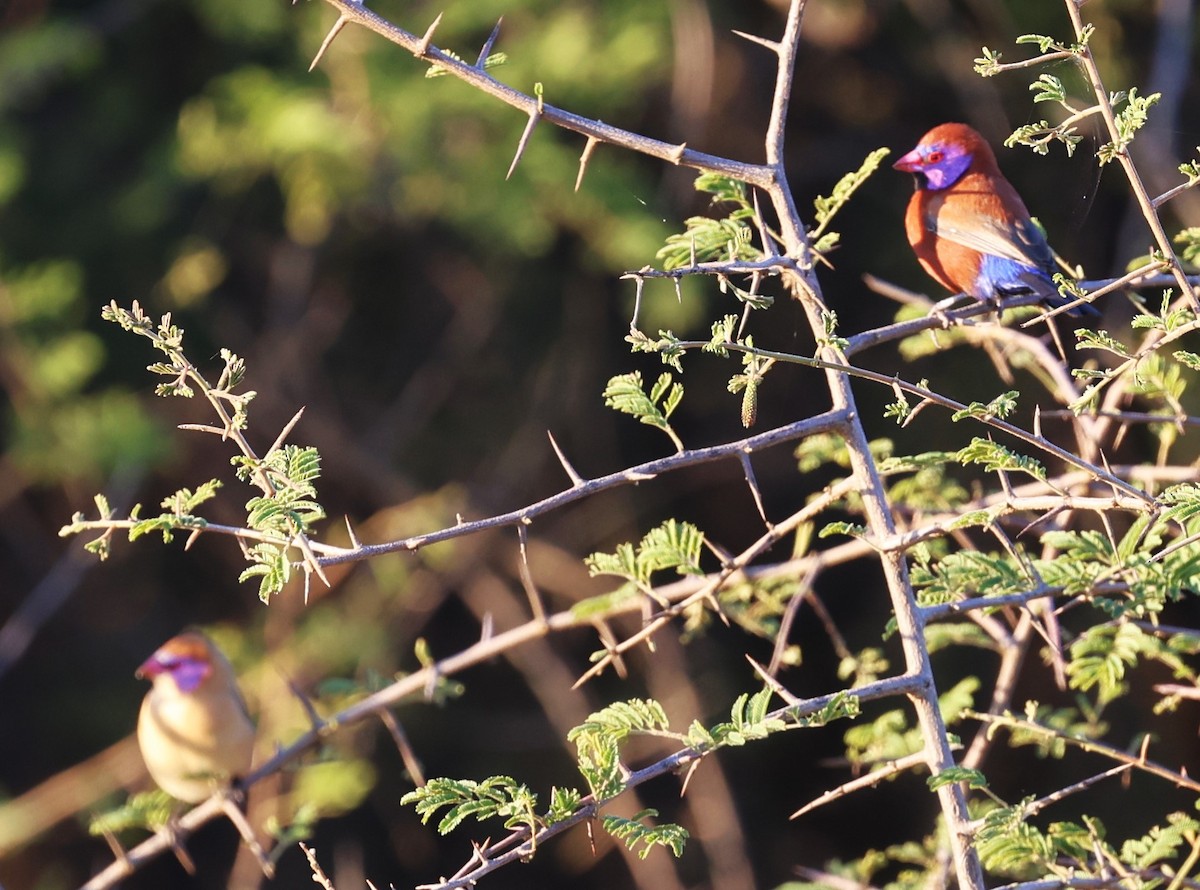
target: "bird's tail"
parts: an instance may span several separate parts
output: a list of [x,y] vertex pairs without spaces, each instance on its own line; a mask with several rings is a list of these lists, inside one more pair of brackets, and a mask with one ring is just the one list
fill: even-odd
[[1022,284],[1026,286],[1019,291],[1014,289],[1010,294],[1014,296],[1021,292],[1032,292],[1037,294],[1043,304],[1052,309],[1073,304],[1064,314],[1075,318],[1098,317],[1102,314],[1097,308],[1090,303],[1075,303],[1075,300],[1063,296],[1053,282],[1039,274],[1022,276]]

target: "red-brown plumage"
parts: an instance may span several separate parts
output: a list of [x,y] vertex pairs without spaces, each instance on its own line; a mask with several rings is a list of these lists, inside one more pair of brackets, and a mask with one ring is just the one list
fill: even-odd
[[931,276],[950,291],[994,303],[1013,295],[1033,293],[1054,306],[1064,303],[1052,279],[1055,267],[1053,254],[1015,189],[1000,172],[992,149],[977,131],[962,123],[947,123],[929,130],[914,149],[899,159],[893,167],[915,174],[917,188],[907,206],[905,222],[906,235],[921,265]]
[[962,244],[937,237],[937,225],[926,222],[946,217],[967,218],[974,216],[1006,217],[1010,211],[1004,205],[1005,198],[1016,206],[1019,214],[1028,217],[1028,212],[1013,188],[1000,173],[993,151],[976,131],[963,124],[947,123],[933,129],[920,141],[924,144],[937,143],[958,145],[973,158],[965,173],[950,187],[936,191],[918,187],[911,196],[905,215],[906,234],[922,267],[943,286],[954,293],[968,293],[980,300],[988,297],[972,292],[980,270],[981,253]]

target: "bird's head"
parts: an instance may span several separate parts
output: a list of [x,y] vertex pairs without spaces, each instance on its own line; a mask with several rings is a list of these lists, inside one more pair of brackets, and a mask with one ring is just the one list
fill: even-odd
[[995,157],[990,147],[978,132],[963,123],[946,123],[938,126],[926,133],[915,147],[893,164],[894,169],[912,173],[918,176],[923,187],[933,190],[945,189],[956,183],[972,165],[988,171],[996,167]]
[[192,693],[203,684],[214,671],[213,645],[204,636],[196,632],[186,632],[175,637],[165,643],[140,665],[135,674],[139,678],[152,680],[157,685],[169,678],[181,693]]

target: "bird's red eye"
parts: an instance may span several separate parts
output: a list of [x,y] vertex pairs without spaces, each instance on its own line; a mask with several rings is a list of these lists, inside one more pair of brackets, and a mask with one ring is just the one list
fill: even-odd
[[935,164],[940,163],[943,159],[943,152],[938,149],[927,154],[924,161],[928,164]]

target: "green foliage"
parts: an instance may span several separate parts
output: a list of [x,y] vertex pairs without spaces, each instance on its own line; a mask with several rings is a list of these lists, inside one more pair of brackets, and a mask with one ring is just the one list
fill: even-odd
[[668,330],[659,330],[659,339],[653,339],[640,330],[633,329],[625,338],[631,345],[631,352],[636,353],[651,353],[659,355],[663,363],[682,373],[683,369],[681,360],[685,350],[678,337]]
[[981,56],[974,59],[974,71],[982,77],[990,77],[995,75],[1001,73],[1001,60],[1004,55],[1000,52],[991,50],[987,46],[983,46],[981,50]]
[[930,790],[936,790],[945,785],[963,782],[973,789],[987,788],[988,784],[985,776],[980,770],[962,767],[950,767],[943,770],[936,775],[928,777],[927,784]]
[[314,482],[320,475],[320,454],[315,448],[285,445],[268,454],[264,460],[255,460],[242,455],[233,458],[239,479],[246,483],[256,477],[267,479],[274,493],[270,496],[252,498],[247,504],[250,528],[286,537],[309,533],[313,523],[324,518],[323,508],[314,500],[316,493]]
[[448,810],[438,823],[437,829],[440,834],[447,834],[468,818],[483,821],[490,818],[502,818],[507,829],[526,828],[533,834],[539,826],[539,821],[534,813],[538,797],[527,787],[506,776],[494,776],[480,782],[442,778],[431,778],[425,785],[405,794],[401,799],[401,805],[413,804],[425,825],[441,808]]
[[828,197],[818,196],[814,201],[814,219],[815,227],[808,233],[812,249],[816,254],[826,254],[837,246],[840,240],[840,233],[827,231],[828,225],[836,214],[847,204],[852,196],[878,168],[883,159],[890,153],[890,149],[880,148],[869,153],[857,170],[845,174],[836,184]]
[[[970,343],[965,329],[960,327],[952,327],[946,330],[938,330],[935,336],[931,336],[930,332],[925,331],[906,337],[899,341],[898,348],[899,355],[907,362],[914,362],[922,358],[941,354],[949,349]],[[896,322],[911,321],[925,316],[928,312],[915,305],[903,306],[896,314]],[[1006,310],[1002,317],[1008,317],[1008,313],[1015,310]]]
[[[921,750],[923,743],[920,728],[909,725],[908,717],[903,710],[888,710],[871,722],[857,725],[847,730],[843,736],[848,761],[855,766],[880,766]],[[963,711],[970,707],[980,684],[976,678],[968,676],[939,696],[939,708],[948,725],[956,722]]]
[[974,550],[965,550],[949,554],[934,564],[916,563],[912,569],[912,583],[919,592],[918,600],[923,606],[957,601],[963,597],[998,596],[1020,592],[1028,588],[1031,581],[1024,567],[1007,554],[992,554]]
[[1033,100],[1036,103],[1047,101],[1065,103],[1067,99],[1066,90],[1061,79],[1053,75],[1042,73],[1035,82],[1030,84],[1029,89],[1035,93]]
[[1077,332],[1077,343],[1076,347],[1078,350],[1093,349],[1105,351],[1123,358],[1128,357],[1128,352],[1124,344],[1111,335],[1106,331],[1094,331],[1082,329]]
[[[183,346],[184,331],[174,323],[169,312],[155,322],[136,301],[128,311],[112,302],[102,311],[102,318],[149,340],[168,360],[151,364],[147,370],[171,380],[156,387],[157,395],[192,398],[200,391],[217,414],[220,425],[196,428],[238,442],[241,453],[230,459],[240,480],[264,492],[246,503],[248,529],[259,534],[243,551],[250,565],[240,576],[240,580],[259,578],[259,596],[265,603],[287,583],[292,572],[287,550],[312,533],[312,525],[326,515],[316,499],[315,480],[320,476],[320,456],[315,448],[284,444],[275,446],[264,458],[255,457],[240,434],[248,425],[248,408],[256,393],[235,391],[247,374],[244,360],[226,348],[219,351],[223,366],[216,384],[211,384],[186,356]],[[165,513],[142,519],[139,505],[132,508],[127,524],[131,541],[151,532],[159,532],[168,543],[179,530],[198,532],[208,527],[208,521],[194,512],[197,507],[215,496],[221,481],[213,479],[192,488],[182,488],[162,502]],[[107,501],[97,497],[99,521],[88,521],[78,512],[59,535],[75,534],[98,528],[103,530],[101,537],[86,546],[103,559],[110,553],[109,539],[116,525]]]
[[1135,870],[1149,870],[1170,861],[1180,854],[1180,848],[1186,844],[1191,850],[1195,850],[1200,832],[1200,823],[1193,817],[1180,812],[1167,815],[1167,826],[1157,825],[1152,827],[1147,834],[1139,838],[1126,840],[1120,847],[1120,860]]
[[931,654],[956,647],[968,646],[991,651],[996,651],[1001,647],[977,625],[968,621],[953,621],[926,625],[926,647]]
[[851,681],[851,687],[856,688],[886,676],[891,666],[882,649],[875,647],[867,647],[855,653],[848,653],[840,660],[837,670],[837,677],[843,681]]
[[937,512],[952,510],[969,500],[969,493],[957,480],[946,478],[944,466],[931,466],[919,470],[908,478],[902,479],[891,485],[888,490],[889,500],[894,504],[906,507],[914,511]]
[[840,692],[831,697],[830,701],[818,711],[802,716],[792,713],[787,720],[770,714],[769,707],[773,693],[768,687],[753,695],[743,694],[732,705],[729,721],[705,727],[696,720],[689,728],[686,737],[687,744],[701,752],[728,746],[738,747],[776,733],[795,728],[814,728],[824,726],[835,720],[858,717],[860,710],[859,698],[848,692]]
[[1069,740],[1088,740],[1101,738],[1108,730],[1108,725],[1100,719],[1100,712],[1088,702],[1081,694],[1076,700],[1077,707],[1056,708],[1033,701],[1027,702],[1025,708],[1025,720],[1017,723],[1005,723],[1010,735],[1010,745],[1015,748],[1022,747],[1034,747],[1039,758],[1061,759],[1066,753]]
[[[1116,545],[1100,532],[1050,532],[1043,536],[1044,542],[1063,551],[1063,558],[1038,563],[1037,568],[1047,583],[1064,587],[1070,593],[1098,587],[1106,579],[1120,577],[1122,584],[1109,592],[1101,588],[1092,601],[1115,619],[1127,616],[1144,617],[1161,612],[1166,604],[1200,588],[1200,547],[1189,545],[1173,549],[1166,556],[1157,556],[1163,528],[1144,517],[1133,523]],[[1182,500],[1164,512],[1164,521],[1175,518],[1170,512],[1176,507],[1187,515],[1196,509],[1188,492],[1180,492]]]
[[[272,494],[254,497],[246,504],[248,527],[289,542],[311,533],[311,525],[325,517],[323,509],[316,500],[315,480],[320,474],[320,456],[315,448],[285,445],[269,453],[263,460],[254,460],[244,455],[233,458],[238,477],[245,482],[255,478],[266,479]],[[290,543],[280,544],[268,541],[255,544],[247,550],[247,557],[253,564],[240,574],[239,582],[259,578],[259,597],[265,603],[282,590],[290,578],[291,566],[288,554]]]
[[[1200,184],[1200,162],[1183,162],[1178,168],[1180,173],[1187,177],[1186,187],[1191,187]],[[1197,146],[1197,151],[1200,155],[1200,146]]]
[[726,275],[718,273],[717,278],[720,293],[732,293],[742,303],[754,309],[765,309],[774,304],[774,296],[762,293],[757,290],[757,283],[761,279],[755,279],[750,288],[739,287],[733,280]]
[[859,716],[861,712],[861,704],[859,698],[851,692],[840,691],[832,696],[826,705],[819,710],[804,716],[796,715],[792,716],[794,725],[801,728],[819,728],[827,725],[835,720],[844,719],[853,719]]
[[[723,584],[717,594],[721,617],[755,636],[774,642],[780,629],[780,620],[787,610],[793,597],[803,595],[805,589],[801,580],[793,576],[784,575]],[[686,612],[685,635],[690,635],[718,620],[708,604],[699,604]],[[781,654],[782,663],[793,666],[799,665],[803,659],[800,648],[794,644],[786,646]]]
[[1140,631],[1132,625],[1119,625],[1115,627],[1091,628],[1071,645],[1071,660],[1067,667],[1072,687],[1087,691],[1094,687],[1098,689],[1100,703],[1103,704],[1125,693],[1125,686],[1121,683],[1127,668],[1136,664]]
[[292,565],[285,546],[265,542],[252,545],[245,550],[245,557],[252,564],[239,575],[238,582],[244,582],[255,578],[259,580],[258,596],[263,603],[269,603],[271,597],[281,591],[291,578]]
[[1200,355],[1184,350],[1177,350],[1172,353],[1173,358],[1185,366],[1192,370],[1200,370]]
[[1071,644],[1067,672],[1071,687],[1085,692],[1095,689],[1100,707],[1125,694],[1127,688],[1124,682],[1127,671],[1135,666],[1144,654],[1158,654],[1162,645],[1131,623],[1116,624],[1098,625],[1091,626]]
[[904,426],[913,415],[913,409],[904,392],[897,390],[895,400],[887,405],[882,413],[885,418],[891,418],[895,420],[898,426]]
[[135,300],[130,310],[125,310],[113,301],[101,311],[102,318],[118,325],[124,330],[149,339],[155,348],[166,355],[167,362],[154,362],[146,368],[152,373],[171,378],[167,383],[160,384],[155,388],[156,395],[192,398],[197,387],[210,400],[228,431],[245,429],[249,404],[257,394],[252,391],[238,394],[232,391],[243,382],[246,370],[244,360],[223,347],[219,352],[223,365],[217,384],[211,385],[187,357],[183,349],[184,330],[173,323],[171,313],[165,313],[156,324]]
[[843,468],[848,467],[848,456],[845,439],[836,433],[820,433],[804,438],[794,451],[800,473],[810,473],[829,463],[834,463]]
[[729,353],[727,346],[735,341],[735,334],[739,321],[739,316],[731,314],[727,314],[712,324],[710,340],[703,348],[704,351],[726,358]]
[[1073,126],[1063,126],[1053,127],[1045,120],[1040,120],[1035,123],[1024,125],[1016,129],[1004,142],[1005,146],[1010,148],[1016,145],[1023,145],[1032,149],[1035,153],[1043,156],[1048,155],[1051,144],[1058,142],[1062,143],[1070,157],[1082,139]]
[[[194,492],[187,488],[182,489],[162,501],[161,506],[167,511],[155,517],[136,521],[129,531],[129,541],[134,541],[140,536],[153,532],[161,532],[164,543],[169,543],[173,538],[173,530],[202,529],[208,525],[207,520],[194,514],[195,507],[216,496],[216,492],[221,486],[220,481],[213,479],[201,484]],[[131,518],[135,517],[139,506],[135,506],[131,512]]]
[[[629,851],[636,851],[640,859],[645,859],[656,845],[669,848],[676,858],[682,856],[684,846],[689,836],[688,832],[680,826],[672,824],[657,826],[646,825],[643,821],[657,817],[659,811],[648,808],[640,812],[630,819],[612,815],[605,815],[602,820],[603,827],[614,837],[625,842]],[[639,851],[638,844],[643,845]]]
[[864,538],[867,534],[867,529],[864,524],[845,521],[835,521],[827,524],[820,529],[818,536],[823,539],[829,537],[837,535],[846,535],[852,537]]
[[[887,890],[924,890],[936,884],[939,875],[944,873],[944,852],[946,841],[944,827],[939,825],[938,830],[919,841],[909,841],[888,846],[881,850],[871,849],[858,859],[847,862],[835,860],[827,864],[826,871],[830,877],[811,882],[795,881],[780,885],[774,890],[836,890],[847,887],[883,887]],[[881,873],[891,878],[885,884]]]
[[838,317],[836,311],[825,309],[821,314],[823,336],[818,337],[817,346],[826,346],[841,350],[845,349],[848,345],[849,341],[837,335]]
[[977,847],[984,867],[992,873],[1016,879],[1031,879],[1049,871],[1057,853],[1053,840],[1025,822],[1024,808],[1033,802],[1028,797],[1021,805],[993,809],[985,816],[976,836]]
[[[112,528],[106,528],[101,535],[85,544],[85,550],[95,555],[102,561],[106,560],[111,554],[111,542]],[[73,514],[71,522],[59,529],[59,536],[63,537],[84,532],[90,527],[83,512],[77,512]],[[102,525],[106,525],[115,515],[107,499],[101,492],[94,496],[94,501],[99,515],[98,522]]]
[[577,742],[577,766],[596,801],[607,801],[619,795],[625,788],[624,770],[619,757],[619,741],[611,734],[603,731],[595,733],[568,735],[568,739]]
[[987,403],[973,402],[967,407],[956,412],[951,416],[954,422],[970,418],[982,420],[999,419],[1006,419],[1016,410],[1019,391],[1012,390],[1004,393]]
[[[1182,230],[1174,236],[1173,241],[1180,246],[1179,253],[1182,260],[1193,265],[1200,265],[1200,227],[1190,227]],[[1200,182],[1200,170],[1193,174],[1196,182]]]
[[546,825],[552,825],[570,818],[579,810],[583,803],[583,796],[578,789],[553,787],[551,797],[551,805],[545,817]]
[[1186,305],[1172,306],[1173,292],[1167,288],[1163,293],[1158,315],[1139,314],[1135,316],[1131,323],[1134,329],[1152,329],[1161,331],[1165,333],[1171,333],[1193,323],[1196,317],[1194,311]]
[[608,382],[603,394],[606,406],[635,417],[641,422],[662,430],[669,436],[678,451],[684,451],[684,445],[669,423],[669,418],[682,400],[684,391],[682,383],[672,383],[671,373],[663,371],[648,394],[644,389],[640,372],[635,371],[630,373],[613,377]]
[[872,721],[852,727],[845,732],[843,737],[848,761],[855,766],[871,766],[896,760],[921,749],[922,743],[919,730],[909,726],[904,712],[898,709],[887,711]]
[[634,699],[615,703],[589,715],[585,722],[569,731],[567,738],[578,746],[590,744],[592,739],[601,736],[608,737],[618,742],[625,740],[630,734],[665,731],[669,728],[669,721],[661,705],[653,700]]
[[358,808],[377,784],[376,770],[370,761],[364,758],[335,759],[325,758],[315,762],[307,763],[298,770],[291,791],[291,798],[302,802],[308,811],[308,818],[299,821],[310,823],[315,818],[332,818],[344,815]]
[[[813,472],[825,464],[833,464],[843,469],[848,469],[850,465],[849,452],[844,438],[836,433],[819,433],[805,438],[795,449],[794,455],[798,462],[800,472],[805,473]],[[890,439],[882,438],[868,442],[868,447],[873,459],[886,464],[891,459],[894,443]]]
[[702,532],[690,523],[670,519],[648,532],[636,546],[627,542],[622,544],[612,553],[594,552],[584,560],[591,576],[609,575],[625,579],[627,583],[622,589],[630,592],[637,590],[653,596],[652,576],[655,572],[673,569],[679,575],[703,575],[699,562],[704,539]]
[[[507,53],[499,52],[490,54],[483,60],[483,69],[488,70],[505,65],[508,61]],[[435,62],[426,70],[425,78],[433,78],[442,76],[448,73],[445,67]],[[463,58],[453,51],[444,49],[443,52],[449,57],[465,64]]]
[[134,829],[157,831],[167,824],[176,806],[176,801],[164,791],[157,789],[136,794],[124,804],[112,810],[95,815],[89,820],[88,831],[92,836],[115,835]]
[[652,700],[633,699],[625,702],[618,702],[590,715],[585,722],[569,731],[567,739],[576,745],[579,769],[597,801],[604,801],[615,797],[624,790],[624,773],[619,757],[619,745],[632,733],[660,733],[668,730],[669,723],[661,705]]
[[[910,472],[918,472],[925,469],[936,469],[955,461],[955,453],[943,451],[929,451],[910,455],[902,455],[894,456],[890,454],[882,455],[879,461],[879,468],[882,475],[889,476]],[[877,440],[879,441],[890,442],[890,440]]]
[[1160,495],[1158,500],[1168,508],[1162,513],[1162,518],[1167,521],[1179,523],[1190,534],[1194,529],[1194,522],[1200,515],[1200,486],[1194,483],[1182,483],[1167,488]]
[[1150,890],[1163,884],[1163,876],[1176,873],[1171,862],[1186,852],[1186,863],[1178,875],[1181,879],[1194,866],[1195,851],[1200,840],[1200,821],[1178,811],[1167,815],[1165,825],[1155,825],[1143,836],[1125,841],[1119,848],[1107,841],[1104,825],[1095,817],[1084,817],[1081,824],[1064,821],[1050,823],[1043,831],[1028,822],[1034,798],[1026,798],[1017,805],[993,809],[984,816],[976,838],[984,866],[990,873],[1015,880],[1031,880],[1040,878],[1105,882],[1115,866],[1130,877],[1129,886]]
[[1046,478],[1046,471],[1042,464],[1033,458],[1018,454],[988,439],[974,437],[971,444],[957,451],[956,459],[965,466],[972,464],[981,464],[990,472],[1023,472],[1043,482]]
[[275,851],[280,852],[290,848],[301,841],[307,840],[313,836],[320,818],[318,807],[301,802],[286,820],[275,813],[268,816],[263,826],[265,833],[276,842]]
[[1055,38],[1035,33],[1024,34],[1016,38],[1015,43],[1019,45],[1036,45],[1040,53],[1045,54],[1052,52],[1064,52],[1076,55],[1082,53],[1087,46],[1094,32],[1094,27],[1090,25],[1085,25],[1079,40],[1068,44],[1063,43]]
[[1186,388],[1187,382],[1183,375],[1183,369],[1176,363],[1158,353],[1153,353],[1136,365],[1131,389],[1133,393],[1178,406],[1181,397]]
[[1125,152],[1128,146],[1134,139],[1137,131],[1144,126],[1148,119],[1149,109],[1161,99],[1161,93],[1154,93],[1147,96],[1138,96],[1136,88],[1132,88],[1126,93],[1117,93],[1110,98],[1114,107],[1125,106],[1115,113],[1118,135],[1116,142],[1104,144],[1096,154],[1101,165],[1107,164]]
[[694,183],[696,190],[712,194],[712,204],[732,204],[733,208],[725,218],[691,217],[685,221],[685,232],[669,235],[665,244],[656,255],[664,270],[687,269],[702,263],[760,259],[762,251],[753,245],[755,214],[744,183],[713,173],[700,173]]
[[705,728],[697,721],[688,729],[688,743],[701,750],[724,746],[741,746],[750,741],[761,739],[773,733],[787,729],[787,723],[780,718],[767,716],[772,695],[771,689],[764,689],[752,696],[744,693],[736,699],[731,709],[731,718],[729,722],[720,723],[710,728]]
[[802,717],[794,715],[788,719],[772,714],[770,704],[773,694],[767,687],[757,693],[740,695],[731,706],[729,720],[707,727],[695,720],[684,735],[671,732],[665,711],[657,701],[637,699],[618,702],[590,715],[584,723],[572,729],[566,738],[577,746],[578,766],[596,801],[602,803],[620,794],[625,787],[627,773],[620,760],[620,746],[632,735],[650,735],[670,737],[702,754],[723,747],[739,747],[789,729],[822,726],[836,719],[853,718],[859,713],[859,700],[851,693],[836,694],[820,711]]
[[[168,448],[161,427],[129,393],[94,379],[107,362],[103,339],[82,326],[81,317],[90,310],[84,268],[75,259],[47,258],[10,268],[0,253],[0,340],[3,344],[3,399],[4,443],[12,483],[53,484],[64,478],[93,484],[115,472],[159,462]],[[3,177],[6,136],[12,135],[0,125],[0,181]],[[10,211],[8,218],[21,216]]]

